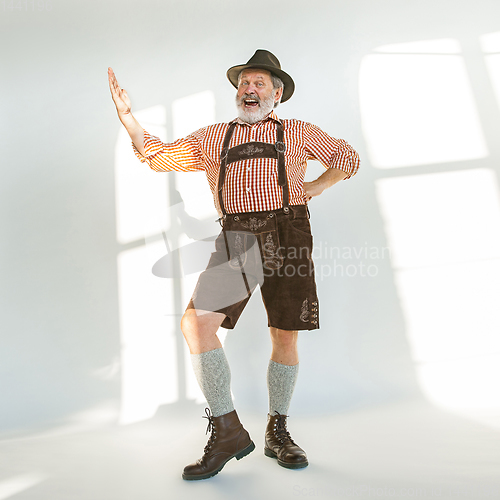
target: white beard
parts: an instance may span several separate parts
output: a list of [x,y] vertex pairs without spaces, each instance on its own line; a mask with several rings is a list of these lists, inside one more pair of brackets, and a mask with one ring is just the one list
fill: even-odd
[[256,123],[264,118],[271,112],[274,107],[275,101],[274,103],[275,92],[272,92],[270,96],[264,100],[260,100],[256,95],[252,94],[251,97],[254,99],[258,100],[258,105],[254,108],[248,109],[244,107],[244,98],[248,97],[248,94],[244,95],[241,99],[236,98],[236,103],[238,111],[238,115],[241,120],[247,123],[252,124]]

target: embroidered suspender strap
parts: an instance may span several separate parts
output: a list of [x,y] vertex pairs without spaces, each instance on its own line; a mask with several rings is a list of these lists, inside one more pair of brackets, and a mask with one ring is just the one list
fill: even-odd
[[278,153],[274,144],[261,142],[250,142],[241,144],[230,149],[229,150],[226,164],[228,165],[234,162],[258,158],[271,158],[278,159]]
[[233,121],[230,125],[227,131],[224,139],[223,146],[221,154],[221,161],[219,173],[218,188],[218,195],[219,205],[224,219],[226,212],[223,201],[223,189],[225,177],[225,171],[226,167],[230,141],[237,123]]
[[278,182],[282,189],[283,197],[283,208],[285,213],[289,213],[289,192],[287,176],[286,174],[285,157],[284,155],[286,148],[284,141],[284,131],[282,121],[278,121],[276,135],[277,140],[275,144],[276,151],[278,152]]

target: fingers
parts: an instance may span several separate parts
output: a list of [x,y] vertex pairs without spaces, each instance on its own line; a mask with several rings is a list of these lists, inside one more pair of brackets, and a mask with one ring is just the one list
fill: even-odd
[[111,67],[108,67],[108,77],[110,90],[112,98],[117,110],[118,114],[126,114],[130,113],[131,106],[131,102],[126,91],[122,88],[121,88]]
[[116,93],[117,83],[116,78],[112,69],[110,68],[108,68],[108,78],[110,89],[112,93]]
[[119,94],[120,90],[124,90],[119,88],[119,86],[115,75],[112,69],[113,68],[108,68],[108,73],[109,81],[111,92],[115,94]]

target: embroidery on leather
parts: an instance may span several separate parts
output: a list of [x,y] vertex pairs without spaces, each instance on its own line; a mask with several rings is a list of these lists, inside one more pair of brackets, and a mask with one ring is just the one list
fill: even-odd
[[245,251],[244,250],[243,240],[240,234],[236,232],[235,236],[233,250],[235,255],[230,259],[229,264],[231,268],[235,269],[239,269],[244,266],[243,255],[245,261],[247,256],[244,256]]
[[301,308],[300,320],[303,322],[308,322],[309,317],[310,313],[308,309],[308,299],[306,298],[303,302]]
[[275,253],[276,247],[273,240],[272,235],[272,233],[269,233],[266,238],[266,242],[265,244],[266,250],[269,254],[274,255]]
[[279,254],[280,248],[278,248],[276,242],[273,238],[273,233],[275,238],[277,237],[276,233],[272,232],[268,232],[266,237],[264,242],[264,235],[261,235],[262,240],[263,244],[263,249],[264,267],[271,270],[275,270],[281,268],[283,264],[283,257]]
[[267,220],[260,220],[254,217],[253,217],[248,220],[248,222],[243,222],[242,221],[241,226],[252,231],[258,230],[259,229],[267,224]]
[[255,146],[250,144],[251,145],[248,145],[239,152],[239,156],[247,155],[251,156],[255,154],[262,153],[264,150],[264,148]]

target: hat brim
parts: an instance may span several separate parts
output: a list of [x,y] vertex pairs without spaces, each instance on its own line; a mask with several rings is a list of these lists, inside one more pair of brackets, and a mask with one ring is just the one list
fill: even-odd
[[295,87],[294,81],[287,73],[272,66],[261,64],[244,64],[231,67],[227,72],[227,76],[232,85],[236,88],[238,88],[238,77],[241,71],[245,69],[255,68],[256,69],[263,69],[268,71],[280,78],[283,82],[284,86],[283,94],[280,102],[286,102],[293,95]]

